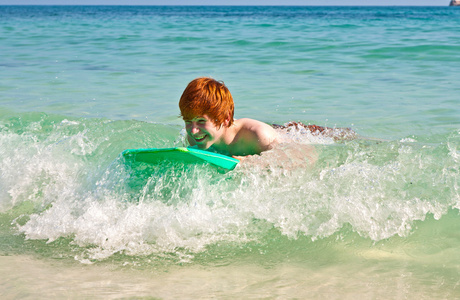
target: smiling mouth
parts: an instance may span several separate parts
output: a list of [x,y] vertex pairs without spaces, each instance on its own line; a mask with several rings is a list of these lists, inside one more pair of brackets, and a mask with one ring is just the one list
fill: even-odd
[[194,138],[196,142],[202,142],[206,137],[206,135],[200,135],[196,136],[193,136],[193,138]]

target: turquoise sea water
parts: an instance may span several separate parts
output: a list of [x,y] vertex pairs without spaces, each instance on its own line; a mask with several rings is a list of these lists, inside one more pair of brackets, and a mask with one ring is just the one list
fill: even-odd
[[[190,298],[287,298],[460,299],[460,198],[459,194],[460,126],[460,10],[454,7],[162,7],[72,6],[0,6],[0,243],[2,291],[6,298],[84,297],[107,298],[127,297]],[[134,170],[126,169],[119,155],[126,148],[183,146],[184,142],[183,124],[179,117],[178,100],[187,83],[198,76],[211,76],[225,82],[235,98],[235,118],[248,117],[279,124],[291,121],[334,127],[352,127],[359,135],[359,139],[339,141],[305,132],[283,132],[286,142],[276,149],[248,159],[232,172],[223,173],[207,166],[142,166]],[[319,159],[311,166],[302,155],[313,146]]]

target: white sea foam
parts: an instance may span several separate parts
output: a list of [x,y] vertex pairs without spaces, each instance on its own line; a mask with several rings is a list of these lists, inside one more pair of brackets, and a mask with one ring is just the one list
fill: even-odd
[[[205,251],[208,246],[221,242],[242,244],[252,241],[258,242],[273,228],[283,235],[293,239],[306,236],[315,241],[337,233],[346,225],[363,237],[376,241],[396,236],[407,236],[414,229],[414,222],[425,219],[428,214],[433,214],[437,220],[450,208],[458,206],[458,174],[452,170],[457,158],[455,146],[448,146],[449,157],[443,159],[446,166],[443,174],[434,178],[425,173],[441,171],[432,147],[422,147],[416,143],[354,141],[336,144],[327,142],[316,145],[295,139],[259,156],[248,157],[231,173],[221,173],[212,168],[201,166],[185,169],[178,166],[164,167],[149,167],[139,171],[127,169],[120,158],[111,162],[103,159],[105,150],[121,138],[116,135],[110,136],[103,134],[118,124],[105,123],[98,136],[93,128],[82,127],[70,133],[65,126],[77,126],[60,123],[49,135],[41,136],[40,124],[30,127],[26,133],[1,132],[0,137],[2,155],[0,184],[2,188],[1,201],[4,210],[28,202],[36,203],[35,210],[27,213],[29,219],[17,218],[17,229],[29,239],[42,239],[52,243],[62,237],[68,237],[83,250],[74,257],[84,263],[108,258],[117,252],[132,255],[174,255],[184,261],[192,260],[193,254]],[[424,187],[428,184],[433,187],[429,191]],[[446,183],[452,190],[444,189]]]

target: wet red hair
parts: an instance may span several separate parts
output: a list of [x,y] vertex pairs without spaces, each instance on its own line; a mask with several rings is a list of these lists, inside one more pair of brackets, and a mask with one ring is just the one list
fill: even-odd
[[191,120],[196,117],[207,115],[214,123],[217,126],[224,124],[226,120],[229,120],[227,126],[233,125],[234,107],[233,97],[230,92],[223,82],[207,77],[200,77],[191,81],[185,89],[179,101],[179,106],[181,113],[181,117],[185,120]]

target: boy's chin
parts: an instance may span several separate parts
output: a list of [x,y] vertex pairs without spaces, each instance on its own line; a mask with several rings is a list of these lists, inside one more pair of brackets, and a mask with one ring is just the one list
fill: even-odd
[[209,143],[198,144],[197,142],[196,146],[198,149],[202,150],[206,150],[211,146],[207,144]]

